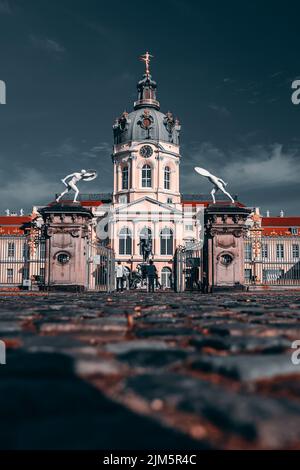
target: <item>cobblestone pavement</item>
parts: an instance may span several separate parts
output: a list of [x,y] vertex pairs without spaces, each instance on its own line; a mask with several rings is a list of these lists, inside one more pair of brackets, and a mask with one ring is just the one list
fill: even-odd
[[7,365],[0,365],[0,423],[0,447],[10,449],[191,449],[213,449],[300,448],[300,365],[293,365],[291,343],[300,338],[300,292],[271,292],[204,295],[196,293],[156,293],[126,292],[118,294],[96,294],[0,295],[0,337],[7,345]]

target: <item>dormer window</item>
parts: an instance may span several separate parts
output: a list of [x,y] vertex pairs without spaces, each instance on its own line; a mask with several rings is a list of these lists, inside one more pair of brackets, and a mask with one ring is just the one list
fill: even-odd
[[296,227],[291,227],[290,231],[292,235],[298,235],[298,228]]

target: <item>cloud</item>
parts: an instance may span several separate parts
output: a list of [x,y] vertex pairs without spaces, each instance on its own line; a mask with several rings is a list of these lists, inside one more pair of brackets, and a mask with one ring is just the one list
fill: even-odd
[[216,112],[218,114],[223,117],[229,117],[231,114],[229,110],[226,107],[217,105],[218,104],[210,103],[208,107],[212,110]]
[[111,154],[112,147],[111,143],[106,142],[102,142],[91,148],[91,151],[96,153],[100,153],[105,152],[105,153],[110,152]]
[[102,154],[104,154],[108,156],[111,154],[112,148],[111,144],[107,142],[103,142],[91,147],[89,150],[85,151],[84,151],[80,154],[84,157],[91,158],[96,158],[100,156]]
[[55,190],[59,189],[59,185],[54,178],[51,180],[48,174],[44,174],[34,169],[30,168],[26,169],[14,171],[14,177],[12,178],[7,177],[3,179],[0,189],[0,197],[2,201],[7,201],[8,208],[16,210],[23,208],[27,211],[34,205],[45,204],[54,199]]
[[228,181],[233,191],[241,191],[239,192],[252,191],[254,195],[256,191],[262,189],[271,191],[278,196],[278,192],[283,186],[295,185],[299,183],[300,161],[298,151],[294,149],[288,149],[284,150],[282,145],[277,143],[269,146],[259,145],[228,150],[226,151],[218,148],[209,142],[201,143],[196,151],[195,147],[189,156],[183,157],[182,162],[183,184],[187,178],[189,190],[199,190],[199,186],[209,187],[205,183],[204,178],[199,177],[193,170],[193,166],[201,166],[205,168]]
[[42,157],[51,158],[63,158],[73,156],[78,153],[78,147],[73,144],[71,139],[67,137],[62,143],[55,147],[49,148],[43,151],[41,154]]
[[64,47],[59,43],[55,40],[48,38],[43,38],[32,35],[30,36],[30,41],[33,46],[38,49],[43,50],[56,55],[62,55],[66,51]]
[[[71,157],[74,160],[84,157],[91,158],[95,158],[99,156],[99,154],[105,154],[109,156],[111,154],[112,148],[111,144],[107,142],[103,142],[95,145],[87,149],[82,149],[80,145],[73,143],[72,138],[66,138],[63,142],[56,146],[43,150],[41,154],[42,157],[51,158],[62,158],[66,160]],[[87,142],[83,141],[81,142],[85,144]]]
[[246,183],[245,185],[254,189],[258,187],[275,187],[279,188],[284,184],[291,184],[299,182],[299,177],[300,163],[299,158],[296,158],[297,152],[293,150],[284,151],[282,145],[278,144],[267,147],[259,145],[252,147],[246,152],[242,151],[238,152],[234,152],[235,161],[230,163],[224,168],[226,177],[228,174],[228,178],[232,175],[234,179],[239,179],[239,186],[241,187]]
[[12,14],[12,9],[10,3],[9,4],[8,0],[0,0],[0,14]]

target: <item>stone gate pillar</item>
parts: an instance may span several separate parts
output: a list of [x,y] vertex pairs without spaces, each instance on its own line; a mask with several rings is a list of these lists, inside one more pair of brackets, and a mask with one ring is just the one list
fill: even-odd
[[87,243],[92,235],[92,226],[91,222],[93,216],[90,210],[84,208],[77,203],[67,204],[62,203],[47,207],[40,210],[44,223],[46,238],[46,254],[45,277],[45,284],[51,289],[78,290],[84,290],[87,286],[87,262],[88,256]]
[[246,208],[229,205],[214,204],[207,207],[205,210],[204,222],[205,226],[204,258],[203,271],[205,271],[209,290],[229,288],[243,289],[244,284],[244,243],[243,236],[246,232],[246,220],[252,210]]

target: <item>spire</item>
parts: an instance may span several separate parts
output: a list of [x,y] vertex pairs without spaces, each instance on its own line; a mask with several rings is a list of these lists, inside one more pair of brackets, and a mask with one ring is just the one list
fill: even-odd
[[145,72],[143,76],[143,79],[138,82],[137,86],[138,94],[138,98],[134,105],[134,109],[137,109],[145,107],[151,107],[159,110],[160,106],[159,102],[156,99],[156,90],[157,86],[150,73],[150,61],[153,57],[148,51],[140,57],[140,61],[141,59],[145,64]]

